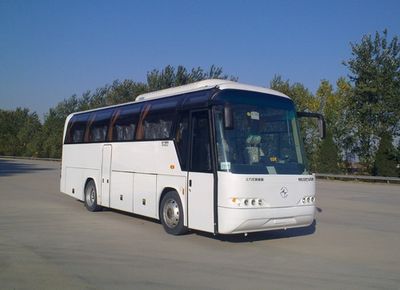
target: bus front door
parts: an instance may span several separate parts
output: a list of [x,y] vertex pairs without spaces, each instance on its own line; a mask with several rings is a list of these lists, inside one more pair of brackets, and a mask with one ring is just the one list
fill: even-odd
[[188,227],[194,229],[206,231],[210,232],[214,232],[214,179],[212,171],[210,132],[210,125],[209,114],[207,110],[196,111],[191,113],[191,135],[188,180]]
[[101,182],[101,205],[104,206],[109,207],[110,205],[110,185],[111,179],[110,181],[111,173],[111,164],[112,146],[110,145],[105,145],[103,146],[102,157],[102,161]]

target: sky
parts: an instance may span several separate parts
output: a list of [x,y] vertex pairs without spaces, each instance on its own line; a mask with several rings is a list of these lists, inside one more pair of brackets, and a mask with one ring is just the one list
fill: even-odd
[[41,118],[51,107],[74,94],[80,95],[85,92],[111,83],[115,80],[131,79],[135,81],[145,81],[147,72],[156,69],[163,69],[166,65],[209,68],[212,64],[222,67],[225,73],[239,78],[239,82],[268,87],[271,79],[277,74],[293,82],[301,82],[314,93],[321,80],[325,79],[334,84],[339,77],[348,75],[348,70],[342,63],[352,57],[350,43],[359,43],[364,35],[382,31],[387,27],[390,38],[400,35],[400,1],[382,0],[332,0],[230,1],[189,1],[173,1],[71,0],[67,1],[53,0],[0,0],[0,109],[14,109],[18,107],[25,107],[37,112]]

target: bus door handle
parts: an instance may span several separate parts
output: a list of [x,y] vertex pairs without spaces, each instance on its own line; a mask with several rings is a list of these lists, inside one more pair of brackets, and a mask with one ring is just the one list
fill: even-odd
[[193,186],[192,185],[192,180],[190,178],[189,183],[189,187]]

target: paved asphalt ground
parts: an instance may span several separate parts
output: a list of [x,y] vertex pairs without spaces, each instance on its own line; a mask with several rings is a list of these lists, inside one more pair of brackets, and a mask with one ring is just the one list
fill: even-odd
[[319,181],[317,187],[318,195],[317,199],[318,209],[316,226],[309,228],[251,234],[246,238],[242,235],[216,237],[202,233],[193,233],[178,237],[167,235],[160,224],[154,221],[110,210],[94,213],[88,212],[81,203],[59,192],[59,163],[53,162],[12,160],[0,159],[0,289],[400,289],[400,185],[394,185],[323,181]]

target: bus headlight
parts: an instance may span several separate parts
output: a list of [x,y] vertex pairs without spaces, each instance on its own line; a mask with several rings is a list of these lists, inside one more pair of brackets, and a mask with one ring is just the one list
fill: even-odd
[[239,207],[257,208],[265,206],[265,203],[263,199],[259,198],[241,198],[233,197],[230,199],[232,203]]
[[315,196],[306,196],[302,198],[299,202],[301,204],[310,205],[314,203],[315,201]]

